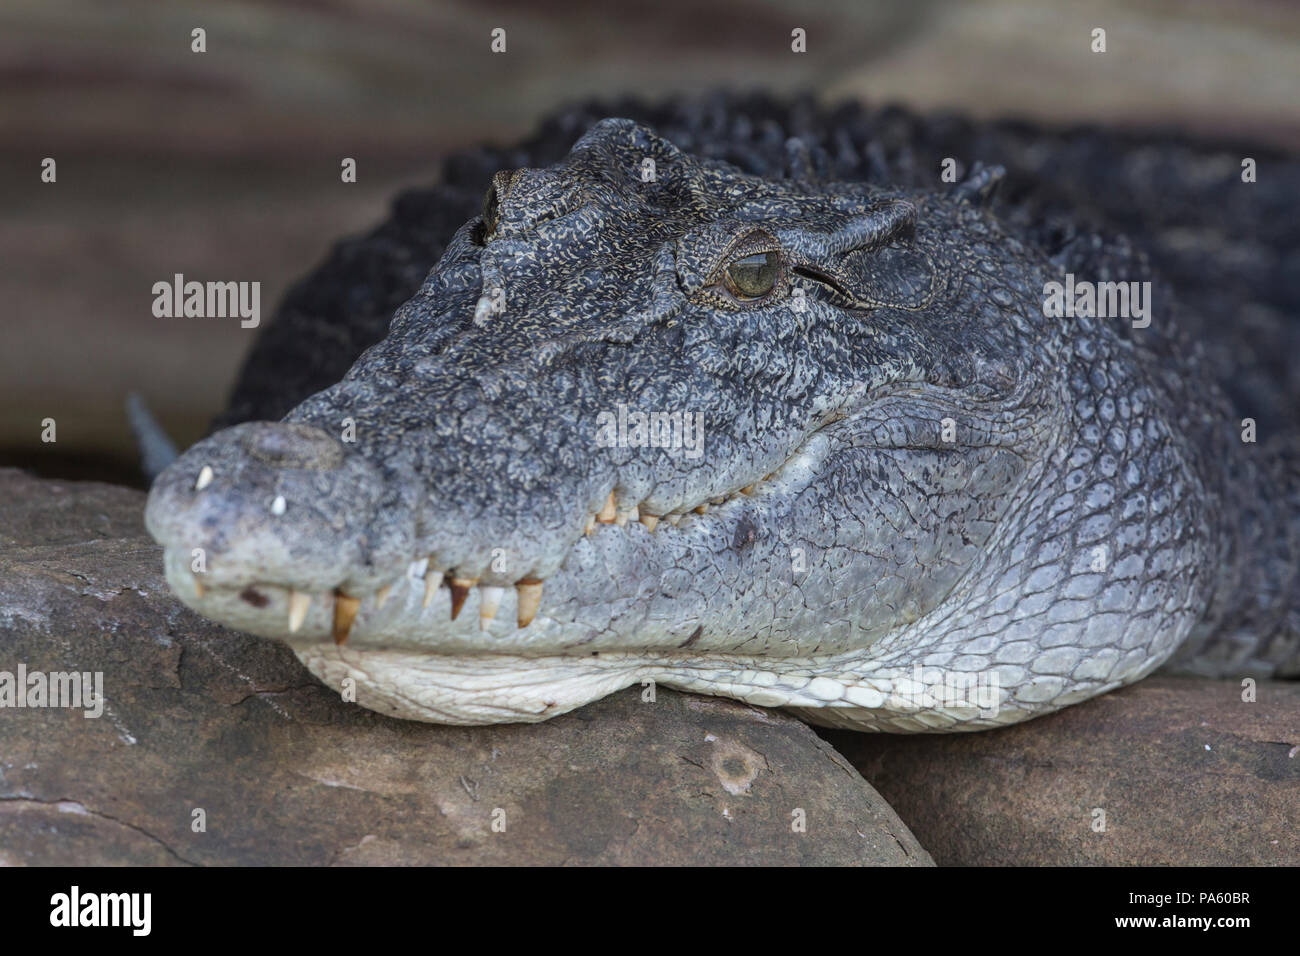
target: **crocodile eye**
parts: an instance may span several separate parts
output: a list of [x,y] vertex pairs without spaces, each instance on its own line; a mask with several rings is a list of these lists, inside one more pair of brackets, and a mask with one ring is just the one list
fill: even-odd
[[725,273],[727,289],[739,298],[748,299],[762,298],[773,289],[780,274],[780,258],[775,251],[755,253],[736,260],[727,266]]

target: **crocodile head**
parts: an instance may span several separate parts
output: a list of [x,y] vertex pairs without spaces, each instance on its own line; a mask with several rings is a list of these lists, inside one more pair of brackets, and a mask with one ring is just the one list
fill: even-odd
[[[395,314],[388,337],[365,353],[340,383],[308,399],[279,423],[250,423],[219,432],[190,449],[153,486],[146,513],[176,595],[203,615],[244,631],[285,640],[327,684],[354,677],[360,704],[407,718],[459,723],[539,720],[641,681],[794,708],[820,723],[895,730],[973,728],[1020,720],[1141,677],[1171,652],[1194,618],[1198,542],[1158,542],[1151,507],[1134,517],[1133,489],[1164,496],[1171,515],[1184,473],[1143,381],[1101,329],[1044,314],[1048,262],[961,195],[749,177],[723,163],[694,158],[631,121],[609,120],[595,126],[556,167],[499,172],[479,217],[461,228],[417,295]],[[1148,560],[1160,545],[1162,575],[1124,567]]]

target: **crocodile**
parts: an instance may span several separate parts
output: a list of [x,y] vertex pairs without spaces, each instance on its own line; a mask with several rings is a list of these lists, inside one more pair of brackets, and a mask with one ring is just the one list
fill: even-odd
[[[981,730],[1044,714],[1133,682],[1170,660],[1197,673],[1294,675],[1300,659],[1300,490],[1293,382],[1240,365],[1223,326],[1243,313],[1242,279],[1214,285],[1205,241],[1141,245],[1102,228],[1069,190],[1027,189],[1024,170],[975,161],[958,182],[945,183],[941,164],[887,156],[880,124],[911,123],[906,114],[782,107],[717,99],[675,105],[650,117],[642,106],[562,114],[543,147],[465,154],[448,162],[442,191],[399,198],[394,218],[423,221],[426,232],[404,244],[388,233],[341,249],[362,279],[330,308],[383,319],[294,325],[293,306],[338,291],[312,280],[297,287],[251,360],[222,427],[181,455],[152,485],[145,514],[176,596],[203,615],[237,629],[285,641],[325,684],[354,687],[361,705],[402,718],[466,724],[545,720],[626,686],[657,684],[791,710],[817,725],[900,732]],[[1075,279],[1148,288],[1145,320],[1053,307],[1049,291]],[[1214,178],[1216,195],[1252,189],[1213,152],[1155,153],[1187,181]],[[1294,342],[1294,281],[1252,295],[1269,335]],[[1069,142],[998,128],[1012,159],[1059,164]],[[448,237],[426,227],[466,201],[458,182],[490,175],[479,209]],[[1295,229],[1262,243],[1284,276]],[[1231,252],[1246,244],[1228,228],[1212,234]],[[557,138],[573,143],[566,155],[547,156]]]

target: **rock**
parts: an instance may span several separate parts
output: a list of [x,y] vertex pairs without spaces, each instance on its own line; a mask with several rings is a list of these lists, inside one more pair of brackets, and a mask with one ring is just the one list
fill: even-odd
[[1300,862],[1300,683],[1259,682],[1255,702],[1244,702],[1241,683],[1159,676],[1065,710],[1009,728],[973,734],[904,737],[825,733],[896,809],[940,865],[1295,865]]
[[[97,720],[66,708],[0,710],[0,864],[861,864],[932,865],[930,858],[887,805],[833,749],[797,720],[729,701],[658,691],[656,703],[644,703],[636,687],[544,724],[454,728],[393,720],[348,704],[309,675],[286,646],[225,630],[198,617],[171,597],[161,577],[161,551],[143,531],[143,494],[109,485],[46,482],[6,469],[0,482],[0,670],[102,672],[105,704]],[[806,819],[806,832],[793,832],[795,818]]]

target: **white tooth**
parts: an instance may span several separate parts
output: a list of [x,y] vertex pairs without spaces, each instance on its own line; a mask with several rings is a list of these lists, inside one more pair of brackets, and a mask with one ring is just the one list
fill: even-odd
[[291,590],[289,600],[289,609],[288,628],[290,633],[296,633],[302,625],[311,602],[311,597],[308,593]]
[[413,579],[423,579],[426,573],[428,564],[428,557],[412,562],[408,568],[408,576]]
[[286,510],[286,502],[283,496],[277,495],[272,502],[270,508],[271,513],[276,516],[280,516],[284,514]]
[[422,607],[427,608],[444,580],[444,572],[436,570],[428,571],[428,573],[424,580],[424,591],[422,603]]
[[210,466],[206,465],[201,469],[195,484],[195,490],[200,491],[207,487],[213,479],[214,475],[213,471]]
[[615,522],[616,526],[623,527],[630,521],[635,521],[639,520],[639,510],[636,505],[630,511],[620,512],[616,513]]
[[479,588],[480,598],[480,631],[486,631],[490,622],[495,618],[500,602],[505,590],[503,587],[485,586]]
[[664,517],[672,525],[676,527],[682,519],[683,515],[674,513],[670,513]]

